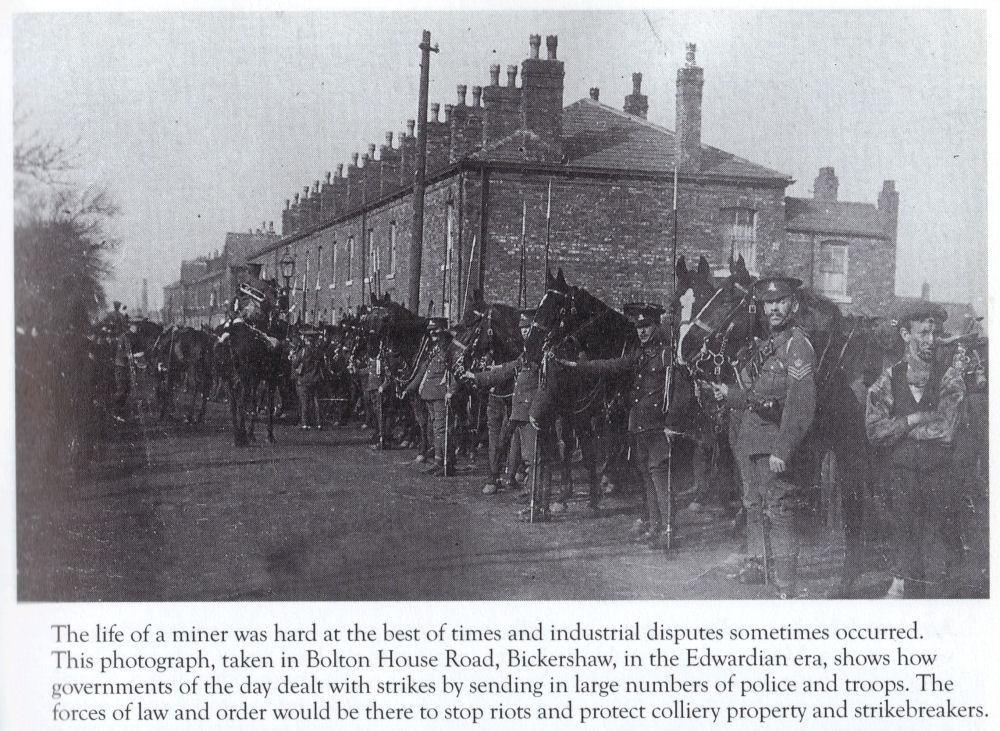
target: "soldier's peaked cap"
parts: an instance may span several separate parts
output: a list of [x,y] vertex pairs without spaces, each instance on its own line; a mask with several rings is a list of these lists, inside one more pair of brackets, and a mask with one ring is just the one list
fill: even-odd
[[447,331],[449,322],[448,323],[448,318],[439,316],[440,317],[429,317],[427,327],[428,332]]
[[625,315],[634,321],[635,327],[643,327],[660,323],[660,318],[665,311],[664,308],[657,304],[646,302],[634,302],[623,305],[623,310]]
[[764,302],[774,302],[785,298],[794,294],[798,288],[802,285],[802,281],[794,277],[780,276],[766,276],[757,281],[754,287],[754,297]]

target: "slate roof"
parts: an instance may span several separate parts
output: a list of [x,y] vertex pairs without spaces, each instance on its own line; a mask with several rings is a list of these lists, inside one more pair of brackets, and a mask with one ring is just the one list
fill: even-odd
[[244,233],[230,232],[226,234],[224,250],[230,264],[241,263],[250,255],[278,241],[281,236],[267,232],[254,233],[248,232]]
[[867,203],[840,201],[829,201],[804,198],[786,197],[786,229],[790,231],[852,236],[883,238],[889,237],[880,213],[875,205]]
[[[563,116],[563,149],[569,164],[587,167],[638,170],[666,173],[673,173],[675,154],[675,135],[673,131],[642,118],[590,99],[582,99],[564,108]],[[703,144],[701,174],[729,177],[778,180],[791,182],[791,176],[756,164],[732,154]]]

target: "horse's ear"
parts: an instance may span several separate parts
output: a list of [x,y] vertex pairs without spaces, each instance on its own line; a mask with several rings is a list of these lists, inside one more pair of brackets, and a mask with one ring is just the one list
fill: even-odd
[[741,253],[731,268],[731,271],[750,276],[746,266],[744,257]]
[[556,284],[564,288],[567,286],[563,271],[560,266],[557,272],[556,280]]
[[546,289],[552,288],[555,282],[555,280],[551,273],[551,270],[547,269],[546,272]]
[[707,280],[711,278],[711,269],[708,260],[703,254],[699,259],[697,273],[700,278]]
[[680,281],[688,277],[688,272],[685,259],[683,255],[680,255],[677,260],[675,269],[676,273],[676,278]]

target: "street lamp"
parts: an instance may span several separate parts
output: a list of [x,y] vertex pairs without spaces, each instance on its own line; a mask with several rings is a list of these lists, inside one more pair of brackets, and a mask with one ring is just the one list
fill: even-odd
[[290,281],[294,275],[295,265],[295,261],[291,256],[290,251],[286,250],[285,257],[280,261],[281,270],[281,274],[284,280],[284,287],[286,296],[290,290]]

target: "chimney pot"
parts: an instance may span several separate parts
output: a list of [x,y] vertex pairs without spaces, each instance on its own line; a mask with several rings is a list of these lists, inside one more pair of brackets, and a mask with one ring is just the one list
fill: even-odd
[[514,88],[516,85],[516,79],[518,70],[516,65],[508,65],[507,68],[507,86],[510,88]]
[[686,53],[685,58],[687,68],[692,68],[696,66],[696,55],[697,45],[694,43],[686,43]]
[[361,158],[362,159],[363,167],[367,167],[368,163],[369,163],[370,157],[368,153],[364,153]]
[[285,210],[289,210],[291,202],[290,199],[285,199]]
[[412,137],[414,133],[415,124],[414,120],[411,119],[406,121],[407,135]]
[[326,184],[330,184],[332,176],[332,173],[328,170],[325,175],[325,182]]
[[632,74],[633,90],[633,94],[638,96],[641,92],[641,85],[643,76],[641,72],[635,72]]
[[269,221],[268,228],[268,233],[269,233],[273,234],[275,229],[274,228],[274,223],[273,221]]
[[359,156],[358,152],[354,152],[351,157],[353,166],[357,167]]
[[540,50],[541,40],[541,35],[533,34],[529,36],[530,56],[531,59],[538,59]]
[[315,179],[314,184],[314,192],[318,194],[320,186],[320,181]]
[[466,104],[467,86],[464,84],[460,84],[456,86],[457,90],[457,100],[458,106],[465,106]]
[[294,201],[295,204],[298,205],[299,201],[300,194],[299,193],[295,193],[293,197]]
[[557,49],[558,39],[557,35],[546,35],[547,56],[548,60],[557,60]]
[[336,177],[341,178],[343,177],[343,173],[344,165],[343,163],[339,163],[337,166],[336,171]]
[[499,86],[500,64],[492,64],[490,68],[491,86]]
[[436,102],[430,105],[430,110],[432,118],[432,121],[436,122],[439,121],[440,104]]
[[375,154],[376,146],[374,143],[369,143],[368,148],[368,156],[373,159]]
[[393,144],[393,131],[386,131],[385,134],[386,147],[392,148]]
[[482,90],[482,86],[472,86],[473,106],[476,107],[480,107],[481,102]]
[[454,106],[450,104],[446,104],[444,107],[445,115],[445,121],[446,123],[450,122]]
[[308,198],[310,190],[309,186],[307,185],[303,187],[303,193],[302,197],[303,199]]
[[590,98],[594,101],[599,101],[599,97],[600,91],[599,87],[591,87],[589,91]]

